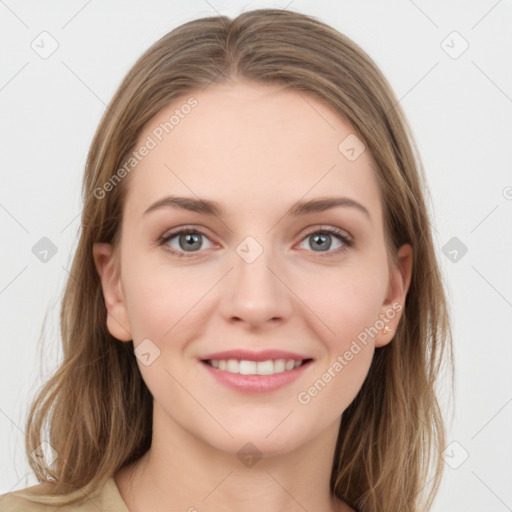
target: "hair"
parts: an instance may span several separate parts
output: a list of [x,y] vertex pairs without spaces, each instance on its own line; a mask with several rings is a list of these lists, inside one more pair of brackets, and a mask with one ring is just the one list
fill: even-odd
[[[453,380],[452,335],[443,280],[435,251],[425,198],[428,191],[420,156],[404,114],[386,78],[369,56],[352,40],[312,16],[279,9],[261,9],[244,12],[233,19],[223,16],[201,18],[180,25],[153,44],[127,73],[101,119],[88,154],[82,188],[84,202],[79,240],[63,298],[60,317],[64,359],[49,380],[39,389],[27,419],[26,452],[31,468],[40,482],[52,482],[51,491],[38,496],[26,495],[31,501],[59,505],[80,503],[124,466],[140,458],[151,447],[153,398],[142,378],[135,359],[133,341],[121,342],[110,334],[106,325],[107,312],[92,250],[95,242],[107,242],[118,248],[124,200],[130,179],[123,179],[99,200],[96,193],[127,162],[147,122],[174,100],[217,83],[239,80],[274,85],[321,100],[347,121],[372,155],[383,205],[385,235],[390,259],[394,261],[399,246],[410,243],[414,257],[411,280],[399,325],[391,343],[375,351],[369,373],[355,399],[342,414],[330,481],[331,493],[358,511],[422,511],[430,509],[442,478],[446,431],[435,388],[444,361],[450,361]],[[59,455],[47,468],[37,463],[30,454],[45,439]],[[43,435],[47,424],[48,438]]]

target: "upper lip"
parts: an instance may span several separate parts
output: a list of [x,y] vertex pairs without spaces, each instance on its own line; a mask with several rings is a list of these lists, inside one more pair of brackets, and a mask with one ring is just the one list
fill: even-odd
[[257,352],[239,349],[233,350],[212,353],[200,357],[201,360],[227,360],[231,359],[242,360],[256,361],[277,360],[279,359],[301,361],[312,358],[295,353],[279,350],[266,350]]

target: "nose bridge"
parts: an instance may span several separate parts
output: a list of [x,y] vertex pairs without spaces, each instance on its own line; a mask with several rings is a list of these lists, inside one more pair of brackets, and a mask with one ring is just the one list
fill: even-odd
[[228,281],[228,289],[222,300],[224,313],[231,317],[235,316],[250,323],[264,322],[271,319],[285,317],[289,311],[289,298],[287,298],[286,287],[276,274],[279,274],[279,262],[273,247],[271,245],[272,236],[260,237],[261,242],[253,236],[246,236],[235,249],[236,253],[233,258],[234,268]]

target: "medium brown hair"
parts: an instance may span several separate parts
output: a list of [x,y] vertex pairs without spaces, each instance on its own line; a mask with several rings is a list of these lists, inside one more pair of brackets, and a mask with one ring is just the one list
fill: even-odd
[[[371,153],[383,203],[386,238],[391,261],[402,244],[411,243],[414,259],[411,281],[402,317],[392,342],[376,350],[367,378],[355,399],[343,413],[331,474],[331,492],[359,511],[428,511],[440,484],[443,465],[441,454],[445,447],[445,428],[435,389],[443,361],[450,361],[453,380],[452,341],[445,292],[434,247],[425,198],[427,187],[419,154],[406,119],[387,80],[369,56],[349,38],[311,16],[279,9],[260,9],[243,13],[233,19],[221,15],[187,22],[162,37],[141,56],[123,80],[101,120],[87,158],[83,186],[84,203],[80,237],[62,302],[61,317],[63,361],[51,379],[42,387],[30,409],[27,425],[26,451],[32,469],[40,482],[55,481],[50,494],[29,499],[41,503],[64,504],[82,502],[85,495],[93,493],[122,467],[142,456],[151,446],[153,400],[136,364],[133,341],[123,343],[111,336],[106,327],[107,312],[92,250],[94,242],[118,244],[124,199],[130,179],[123,179],[99,200],[96,193],[127,161],[148,121],[176,98],[233,79],[278,85],[320,99],[345,118]],[[29,454],[45,439],[59,455],[47,469],[35,462]],[[43,428],[47,422],[49,437],[44,436]]]

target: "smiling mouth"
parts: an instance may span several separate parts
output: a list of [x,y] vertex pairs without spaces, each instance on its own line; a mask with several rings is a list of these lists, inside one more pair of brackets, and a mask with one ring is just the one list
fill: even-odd
[[221,371],[237,374],[246,375],[272,375],[291,371],[312,361],[310,358],[305,360],[284,359],[280,359],[261,361],[239,360],[235,359],[221,360],[206,359],[201,361],[205,364]]

